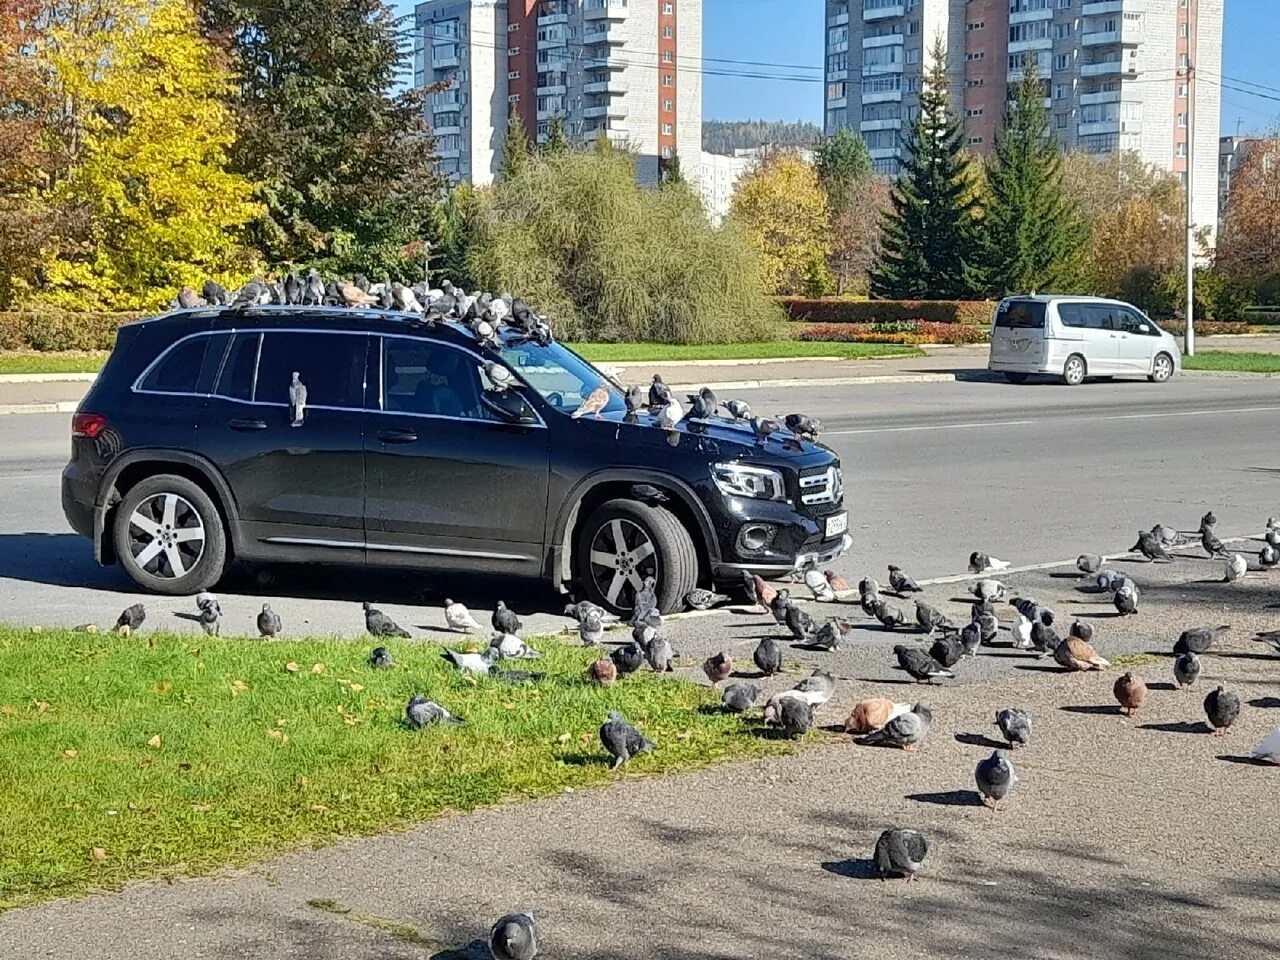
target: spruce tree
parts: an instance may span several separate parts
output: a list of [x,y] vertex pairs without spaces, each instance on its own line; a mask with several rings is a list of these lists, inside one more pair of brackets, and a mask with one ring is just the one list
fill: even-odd
[[528,165],[533,149],[522,120],[516,110],[511,110],[503,140],[502,159],[500,168],[503,178],[513,178],[519,175]]
[[833,215],[838,216],[846,211],[862,188],[864,179],[871,174],[872,164],[868,148],[860,134],[851,127],[841,127],[835,134],[820,141],[815,152],[815,165]]
[[881,257],[871,277],[872,297],[891,299],[961,299],[970,296],[974,254],[974,200],[961,145],[961,126],[950,112],[944,49],[939,39],[931,53],[931,62],[920,96],[920,113],[908,142],[904,170],[894,186],[891,209],[885,221]]
[[660,179],[662,185],[673,185],[686,183],[678,153],[673,151],[671,156],[660,161]]
[[1034,62],[1029,57],[1023,75],[1006,107],[993,158],[987,163],[985,213],[979,238],[979,266],[984,292],[991,297],[1071,287],[1078,270],[1078,257],[1087,234],[1086,225],[1064,191],[1060,146],[1050,132],[1043,80],[1036,73]]
[[565,128],[563,118],[555,115],[548,123],[547,141],[541,147],[541,153],[550,156],[557,156],[569,153],[571,146]]

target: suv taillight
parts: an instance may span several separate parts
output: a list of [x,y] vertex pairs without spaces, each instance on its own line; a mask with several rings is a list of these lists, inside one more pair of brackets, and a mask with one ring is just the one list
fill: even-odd
[[107,418],[103,415],[90,413],[78,413],[73,416],[72,425],[72,436],[94,439],[108,426]]

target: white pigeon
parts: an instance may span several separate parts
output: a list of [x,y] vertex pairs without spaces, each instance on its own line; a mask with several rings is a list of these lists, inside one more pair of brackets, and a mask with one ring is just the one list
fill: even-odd
[[1001,582],[993,579],[984,579],[978,581],[970,587],[969,593],[980,600],[993,601],[1003,599],[1007,590],[1006,586]]
[[604,626],[603,617],[600,611],[596,609],[590,609],[582,618],[578,626],[581,639],[585,646],[596,646],[602,642],[604,634]]
[[665,427],[673,426],[682,419],[684,414],[683,409],[677,400],[672,397],[660,413],[660,423]]
[[1224,582],[1234,583],[1243,579],[1248,568],[1247,560],[1241,555],[1237,553],[1226,559],[1224,563]]
[[1012,562],[999,559],[991,555],[987,559],[987,564],[985,571],[1001,571],[1009,569]]
[[816,600],[827,602],[834,602],[837,598],[835,591],[827,580],[823,573],[815,567],[810,567],[804,571],[804,581],[806,585],[812,592]]
[[445,603],[445,616],[447,624],[452,630],[468,632],[482,629],[481,624],[478,623],[465,605],[446,598]]
[[491,642],[491,650],[496,650],[502,659],[533,659],[542,657],[542,654],[526,644],[520,637],[511,634],[495,632]]
[[482,654],[470,653],[463,653],[449,649],[443,651],[444,658],[448,660],[463,673],[481,675],[488,675],[492,666],[498,655],[495,649],[491,648]]
[[1254,759],[1267,763],[1280,765],[1280,725],[1273,729],[1256,745],[1252,748],[1251,755]]
[[1034,645],[1031,637],[1032,623],[1027,617],[1019,612],[1018,620],[1012,627],[1014,649],[1029,649]]

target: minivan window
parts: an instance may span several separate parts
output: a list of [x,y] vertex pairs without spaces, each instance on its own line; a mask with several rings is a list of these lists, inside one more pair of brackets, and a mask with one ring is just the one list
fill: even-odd
[[1063,325],[1070,328],[1085,328],[1089,326],[1089,315],[1085,304],[1077,303],[1059,303],[1057,309],[1059,318]]
[[497,420],[496,416],[481,404],[480,361],[459,350],[439,343],[394,337],[383,338],[383,409],[392,412],[483,420]]
[[1000,328],[1024,328],[1043,329],[1045,322],[1045,303],[1041,301],[1025,300],[1005,300],[998,306],[995,325]]
[[295,371],[307,389],[307,402],[310,407],[363,408],[367,336],[305,331],[264,331],[253,396],[254,402],[287,405],[292,376]]
[[261,334],[255,331],[236,333],[222,369],[215,392],[219,395],[236,400],[249,401],[253,399],[254,378],[257,365]]
[[189,394],[197,392],[200,373],[208,341],[208,337],[196,336],[179,343],[170,349],[148,373],[138,386],[139,390],[151,392]]
[[[1133,310],[1121,308],[1119,311],[1120,329],[1127,333],[1143,336],[1157,336],[1156,326]],[[1146,330],[1141,329],[1145,326]]]

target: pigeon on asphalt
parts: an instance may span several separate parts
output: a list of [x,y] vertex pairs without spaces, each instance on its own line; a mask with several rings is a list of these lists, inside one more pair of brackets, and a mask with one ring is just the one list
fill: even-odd
[[229,295],[223,286],[210,279],[203,284],[201,293],[203,298],[209,306],[226,306],[229,302]]
[[673,672],[674,651],[668,640],[660,636],[655,636],[645,648],[645,656],[653,672]]
[[410,634],[389,617],[373,607],[370,603],[364,601],[362,605],[365,615],[366,630],[372,635],[378,637],[389,637],[410,638]]
[[844,638],[845,638],[852,626],[848,621],[840,618],[832,618],[816,629],[808,639],[809,644],[813,647],[828,651],[838,651]]
[[835,678],[830,672],[816,668],[812,674],[795,685],[792,692],[804,699],[813,706],[819,706],[827,702],[833,696],[835,688]]
[[606,612],[603,608],[587,600],[583,600],[575,603],[567,604],[564,609],[564,615],[569,618],[580,624],[588,612],[594,610],[600,614],[602,620],[608,619]]
[[582,402],[579,406],[571,415],[571,419],[577,420],[590,415],[597,419],[601,419],[601,413],[608,404],[610,397],[609,390],[602,385],[593,390]]
[[1182,690],[1191,687],[1199,677],[1202,667],[1200,660],[1194,652],[1187,651],[1178,655],[1175,659],[1173,665],[1173,670],[1178,689]]
[[1247,561],[1242,554],[1236,553],[1225,559],[1224,564],[1224,573],[1223,582],[1232,583],[1241,581],[1246,575],[1248,568]]
[[685,602],[691,609],[701,611],[709,610],[718,605],[729,601],[731,597],[701,588],[695,588],[686,595]]
[[505,602],[498,600],[497,607],[491,617],[491,624],[494,630],[509,634],[519,634],[521,627],[521,623],[517,615],[506,606]]
[[220,606],[217,596],[207,592],[202,592],[196,596],[196,603],[199,613],[199,624],[206,635],[220,635]]
[[738,682],[726,685],[722,695],[722,703],[726,710],[733,713],[744,713],[756,702],[761,695],[761,689],[753,684]]
[[496,650],[500,659],[535,659],[543,657],[542,653],[529,646],[522,638],[514,635],[495,632],[490,643],[491,649]]
[[619,676],[624,676],[637,672],[644,664],[646,659],[645,650],[638,644],[633,641],[613,649],[609,655],[617,670]]
[[789,589],[783,588],[776,591],[769,605],[770,612],[779,625],[786,625],[786,610],[795,603],[791,600]]
[[1006,570],[1011,566],[1010,562],[999,559],[978,551],[970,553],[968,568],[970,573],[979,574],[989,571],[999,571]]
[[756,666],[764,676],[771,676],[782,671],[783,656],[781,648],[772,637],[765,637],[758,644],[753,654],[753,660]]
[[1166,525],[1157,523],[1150,531],[1159,541],[1164,547],[1169,548],[1183,544],[1182,535],[1175,529]]
[[539,932],[532,915],[528,913],[513,913],[500,918],[492,927],[489,938],[489,950],[494,960],[533,960],[538,955],[539,939]]
[[876,745],[900,748],[909,751],[914,751],[928,734],[932,720],[931,706],[926,702],[922,701],[913,706],[912,710],[891,720],[882,728],[864,737],[861,742],[865,745]]
[[859,582],[858,588],[860,597],[864,599],[869,597],[874,598],[878,596],[880,592],[880,585],[873,577],[864,577]]
[[615,759],[611,767],[615,770],[627,763],[634,756],[640,753],[653,750],[655,745],[643,737],[637,729],[628,722],[620,712],[614,711],[609,713],[607,722],[601,726],[599,733],[600,740],[605,749]]
[[257,627],[262,638],[277,637],[282,631],[282,624],[280,616],[272,610],[270,604],[264,603],[260,612],[257,617]]
[[961,650],[962,657],[976,657],[978,650],[982,643],[982,627],[977,621],[973,621],[961,628],[957,637]]
[[837,600],[836,592],[828,581],[826,576],[815,567],[811,567],[804,571],[804,582],[812,593],[815,600],[826,602],[833,602]]
[[855,735],[867,734],[879,729],[895,718],[911,711],[911,704],[897,703],[887,698],[873,698],[857,702],[844,725],[845,731]]
[[812,727],[814,706],[801,698],[793,697],[783,697],[778,701],[777,716],[777,721],[785,735],[793,740],[806,735]]
[[650,412],[655,414],[669,404],[672,398],[671,391],[659,374],[654,374],[649,388],[648,397]]
[[771,610],[773,603],[778,591],[757,575],[749,574],[748,579],[749,588],[748,593],[753,596],[756,603],[767,610]]
[[389,668],[394,666],[395,662],[393,657],[386,647],[380,646],[373,649],[367,660],[368,665],[375,668]]
[[465,605],[446,598],[444,608],[445,618],[450,630],[466,632],[483,629]]
[[647,575],[643,580],[641,589],[636,593],[631,622],[633,626],[652,611],[658,610],[659,606],[656,590],[656,577]]
[[1086,576],[1092,576],[1097,574],[1100,570],[1105,559],[1099,555],[1086,553],[1081,555],[1077,558],[1076,565],[1077,570]]
[[441,656],[464,674],[480,676],[488,675],[492,666],[498,658],[497,651],[492,647],[487,649],[482,653],[469,653],[443,648]]
[[828,569],[823,572],[824,577],[829,585],[836,594],[848,593],[852,589],[845,579],[833,570]]
[[910,592],[914,593],[923,592],[917,583],[896,565],[888,564],[889,582],[892,591],[900,595]]
[[454,715],[441,705],[421,695],[414,695],[408,702],[406,709],[406,718],[409,725],[417,729],[441,723],[460,725],[464,723],[463,719]]
[[981,601],[997,601],[1003,599],[1007,591],[1006,586],[999,581],[992,579],[983,579],[973,584],[969,589],[969,593]]
[[1014,638],[1012,644],[1015,649],[1026,650],[1031,649],[1033,644],[1032,637],[1033,624],[1026,616],[1019,612],[1017,621],[1011,629]]
[[596,646],[602,642],[604,635],[604,626],[602,614],[599,610],[593,609],[587,611],[579,623],[579,631],[582,642],[586,646]]
[[1227,691],[1220,684],[1216,689],[1210,692],[1205,698],[1204,707],[1209,726],[1214,736],[1219,736],[1225,733],[1235,721],[1239,714],[1241,705],[1239,697],[1235,694]]
[[1216,526],[1217,520],[1216,516],[1211,509],[1203,515],[1200,521],[1200,526],[1198,532],[1202,533],[1206,530],[1211,530]]
[[739,400],[729,400],[724,403],[724,407],[734,421],[747,421],[752,419],[753,414],[750,406],[747,402]]
[[954,667],[964,657],[964,647],[957,635],[948,635],[940,638],[933,643],[929,650],[929,654],[938,664],[947,669]]
[[1260,762],[1275,765],[1280,765],[1280,725],[1268,732],[1251,750],[1251,757]]
[[902,610],[889,604],[877,597],[873,602],[872,613],[885,629],[892,630],[906,623],[905,615]]
[[1221,624],[1215,627],[1205,626],[1198,626],[1184,630],[1175,644],[1173,650],[1175,654],[1187,653],[1204,654],[1211,650],[1215,641],[1230,629],[1230,624]]
[[1138,611],[1138,591],[1135,583],[1127,582],[1121,588],[1116,591],[1113,600],[1115,608],[1122,616],[1136,615]]
[[1109,569],[1102,569],[1095,577],[1095,584],[1099,592],[1113,592],[1123,587],[1128,582],[1128,579],[1116,571]]
[[1095,633],[1093,625],[1087,621],[1078,619],[1074,621],[1069,629],[1069,636],[1091,643]]
[[1032,648],[1044,654],[1052,653],[1060,645],[1061,640],[1052,625],[1041,619],[1033,619],[1031,626],[1031,634]]
[[703,672],[713,685],[727,679],[733,672],[733,660],[729,655],[723,652],[717,652],[706,659],[702,665]]
[[1032,718],[1028,712],[1019,708],[1004,708],[997,712],[995,722],[1012,750],[1029,744],[1032,730]]
[[1223,544],[1213,531],[1212,528],[1204,528],[1201,534],[1201,544],[1209,559],[1220,557],[1225,555],[1225,548]]
[[1086,641],[1070,635],[1058,644],[1053,651],[1054,660],[1069,671],[1099,670],[1110,665],[1109,661],[1104,658]]
[[1173,559],[1167,552],[1157,536],[1147,531],[1139,531],[1138,540],[1130,549],[1140,553],[1149,561],[1164,560],[1169,561]]
[[603,657],[590,665],[587,670],[587,676],[589,680],[602,686],[608,686],[617,681],[617,669],[612,660],[607,657]]
[[129,636],[139,628],[146,619],[145,605],[137,603],[125,608],[118,617],[116,623],[117,633],[125,637]]
[[810,615],[794,603],[790,603],[785,607],[784,618],[785,625],[795,640],[800,641],[808,639],[815,629],[815,624]]
[[893,876],[903,877],[910,881],[918,878],[928,851],[928,844],[923,834],[913,829],[893,828],[881,833],[876,843],[873,856],[881,881]]
[[998,634],[999,628],[999,621],[994,611],[990,609],[976,611],[973,623],[978,626],[980,633],[981,644],[989,644],[993,642]]
[[894,646],[893,651],[900,667],[918,682],[927,681],[931,682],[937,677],[954,678],[955,674],[938,663],[929,653],[921,649],[899,644]]
[[993,751],[991,756],[979,762],[975,769],[975,782],[984,804],[989,804],[993,810],[998,810],[1000,802],[1006,798],[1018,780],[1016,773],[1005,751],[1000,749]]
[[951,621],[937,609],[922,601],[917,600],[915,608],[916,622],[928,636],[932,636],[933,632],[940,627],[944,628],[952,626]]
[[1131,672],[1127,672],[1116,680],[1113,689],[1114,696],[1119,703],[1123,712],[1131,717],[1135,715],[1144,700],[1147,689],[1145,682]]
[[1259,552],[1258,558],[1260,566],[1266,570],[1280,564],[1280,549],[1268,543],[1263,545]]

